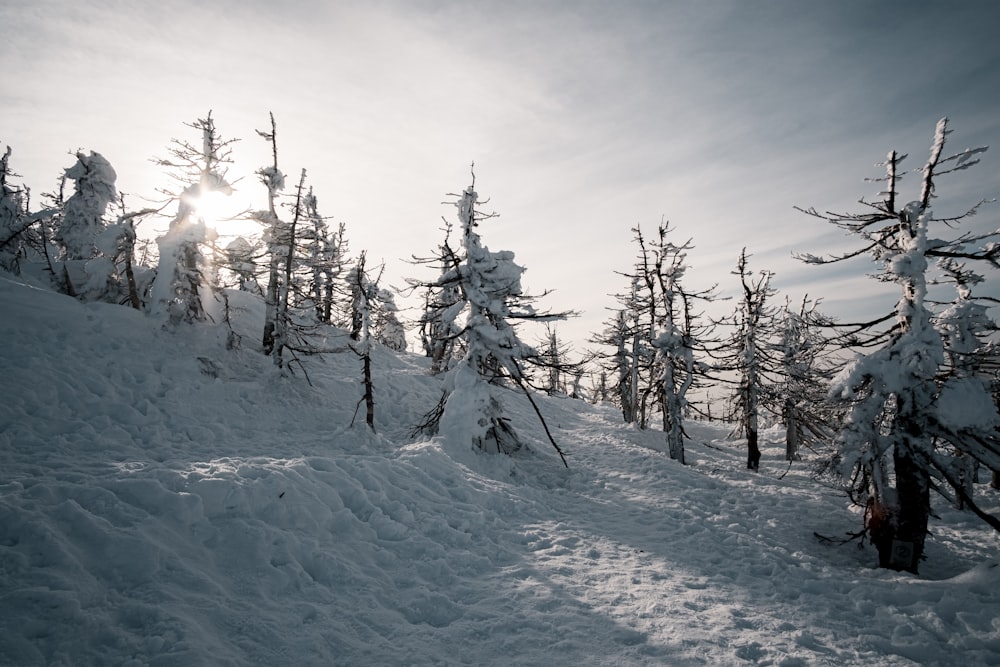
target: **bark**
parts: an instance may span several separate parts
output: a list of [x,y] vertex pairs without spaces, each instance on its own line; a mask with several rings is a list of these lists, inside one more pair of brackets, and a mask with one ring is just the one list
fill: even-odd
[[801,432],[800,431],[799,416],[793,399],[789,398],[785,402],[786,442],[786,449],[785,460],[792,461],[798,460],[798,450]]
[[[930,482],[928,470],[915,461],[912,453],[907,446],[897,446],[894,452],[894,463],[898,504],[898,513],[889,558],[889,568],[903,570],[917,574],[919,561],[923,553],[928,527],[930,508]],[[880,562],[884,559],[880,552]]]
[[366,351],[363,357],[363,369],[365,390],[364,397],[366,408],[366,423],[374,432],[374,403],[370,353],[367,346]]
[[761,457],[761,452],[758,445],[758,432],[756,428],[748,428],[747,433],[748,450],[747,469],[755,471],[759,470],[759,464]]

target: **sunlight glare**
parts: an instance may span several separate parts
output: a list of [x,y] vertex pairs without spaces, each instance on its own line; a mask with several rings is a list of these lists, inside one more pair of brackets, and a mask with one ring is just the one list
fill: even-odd
[[239,216],[240,212],[232,198],[222,191],[210,190],[195,197],[188,198],[188,202],[194,210],[194,217],[203,221],[207,227],[214,228],[220,237],[233,237],[253,233],[257,225],[252,221]]

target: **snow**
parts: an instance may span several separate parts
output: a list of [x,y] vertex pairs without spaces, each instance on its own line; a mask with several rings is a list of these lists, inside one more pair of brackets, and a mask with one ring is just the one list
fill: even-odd
[[[688,467],[668,460],[661,434],[623,426],[618,410],[564,398],[536,398],[571,464],[567,471],[541,435],[529,405],[514,392],[504,392],[505,412],[532,450],[515,458],[481,454],[446,436],[414,441],[407,433],[441,395],[440,379],[427,375],[428,360],[374,348],[377,435],[351,417],[362,393],[360,361],[350,352],[306,360],[313,387],[301,375],[285,378],[256,349],[263,306],[245,293],[229,294],[243,347],[227,352],[225,330],[208,325],[164,329],[159,321],[125,307],[81,302],[0,275],[0,389],[0,664],[7,665],[813,665],[1000,665],[1000,538],[971,515],[937,504],[921,577],[876,568],[873,548],[823,543],[813,532],[839,538],[860,525],[841,494],[810,479],[805,463],[786,468],[780,429],[763,432],[761,473],[744,471],[744,443],[727,440],[729,425],[689,422]],[[999,493],[977,483],[978,502],[995,514]]]

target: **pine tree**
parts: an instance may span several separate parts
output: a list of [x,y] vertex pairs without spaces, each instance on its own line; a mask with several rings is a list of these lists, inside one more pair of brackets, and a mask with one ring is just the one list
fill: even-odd
[[433,433],[439,431],[452,441],[469,441],[476,448],[486,452],[513,454],[524,446],[507,418],[497,394],[497,385],[510,382],[521,388],[537,414],[552,445],[566,465],[564,454],[553,438],[527,385],[523,365],[527,359],[538,356],[535,350],[521,341],[513,328],[511,320],[551,321],[564,318],[566,314],[537,313],[531,305],[532,298],[524,294],[520,279],[524,269],[514,262],[514,254],[509,251],[491,251],[484,245],[478,232],[478,225],[496,215],[481,213],[477,207],[478,195],[472,183],[460,196],[457,203],[463,254],[447,279],[458,287],[462,298],[453,308],[465,317],[459,334],[466,344],[466,354],[448,373],[445,380],[445,393],[438,405],[427,415],[417,429]]
[[816,448],[832,440],[834,424],[837,416],[825,399],[828,382],[831,377],[830,366],[825,355],[828,343],[821,333],[820,327],[829,325],[829,320],[817,311],[818,304],[805,296],[797,309],[793,309],[787,299],[779,316],[777,341],[773,344],[773,352],[780,364],[780,383],[777,389],[777,403],[786,432],[786,461],[799,461],[801,447]]
[[[814,208],[804,211],[861,238],[860,249],[828,259],[805,254],[803,260],[816,264],[835,262],[869,253],[881,268],[877,279],[897,284],[901,294],[894,311],[874,320],[848,326],[856,340],[873,351],[860,355],[836,377],[830,394],[845,402],[850,410],[837,436],[842,473],[850,482],[850,491],[867,506],[867,531],[878,550],[880,566],[916,572],[923,554],[931,508],[932,475],[940,475],[976,514],[1000,531],[1000,519],[981,511],[965,490],[942,443],[995,469],[1000,465],[999,416],[984,383],[958,376],[939,384],[939,374],[946,360],[945,347],[929,309],[930,260],[982,261],[1000,267],[1000,247],[995,231],[983,234],[950,232],[978,210],[983,201],[958,216],[935,217],[931,207],[938,178],[976,165],[984,148],[968,149],[944,158],[943,150],[949,133],[947,118],[938,123],[928,160],[922,168],[918,198],[900,206],[897,189],[903,174],[899,167],[905,156],[892,150],[883,164],[886,173],[880,202],[862,202],[869,210],[863,214],[818,213]],[[937,237],[939,229],[951,238]]]
[[412,257],[412,263],[434,267],[438,272],[437,278],[429,283],[413,279],[408,280],[410,292],[421,287],[424,291],[424,308],[419,320],[420,341],[425,353],[431,360],[431,373],[437,375],[450,369],[454,358],[462,354],[460,335],[460,329],[456,324],[456,319],[464,307],[459,276],[460,259],[450,242],[452,227],[451,222],[445,221],[445,236],[435,256],[426,258]]
[[731,342],[731,364],[728,370],[734,370],[738,376],[736,394],[734,398],[734,417],[738,423],[738,432],[747,437],[747,469],[758,471],[761,455],[759,444],[759,425],[760,415],[769,405],[773,405],[776,361],[769,354],[768,341],[776,332],[775,311],[770,302],[775,293],[770,284],[773,274],[768,271],[761,271],[755,279],[749,271],[746,248],[742,248],[735,273],[740,279],[742,298],[733,317],[735,329]]
[[177,170],[171,175],[184,188],[180,192],[164,191],[179,207],[166,233],[157,239],[160,257],[153,289],[151,309],[154,314],[166,316],[171,323],[190,322],[208,319],[212,303],[216,279],[214,262],[205,249],[218,236],[198,212],[198,203],[210,193],[231,194],[232,188],[226,180],[226,169],[234,140],[224,140],[219,136],[211,112],[205,117],[187,125],[201,134],[201,146],[174,139],[169,150],[170,158],[156,161],[159,165]]
[[[118,276],[114,262],[116,246],[113,238],[103,242],[101,238],[109,226],[105,218],[108,206],[118,198],[115,182],[118,176],[108,161],[98,153],[92,152],[88,155],[78,151],[76,164],[65,170],[64,178],[74,182],[74,192],[63,204],[54,228],[54,239],[61,248],[62,272],[62,284],[67,293],[88,300],[106,299],[115,300],[118,295]],[[106,244],[112,246],[108,253],[103,252],[99,247]]]
[[37,217],[27,214],[27,194],[25,189],[12,185],[11,179],[19,176],[10,168],[11,147],[7,146],[0,160],[0,267],[15,273],[19,267],[19,263],[25,252],[26,233]]
[[105,217],[108,206],[118,198],[115,185],[117,174],[108,161],[98,153],[92,152],[88,155],[78,151],[76,164],[65,170],[65,177],[74,182],[74,193],[64,203],[62,214],[55,229],[55,239],[62,249],[64,260],[88,260],[98,255],[96,240],[107,225]]

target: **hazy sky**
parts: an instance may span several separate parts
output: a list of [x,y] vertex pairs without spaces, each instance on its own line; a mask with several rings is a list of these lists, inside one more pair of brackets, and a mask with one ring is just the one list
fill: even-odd
[[[531,291],[555,290],[542,305],[585,312],[560,328],[578,350],[605,318],[634,256],[631,226],[653,231],[662,217],[672,222],[676,243],[693,238],[689,284],[735,290],[734,264],[743,245],[752,253],[751,268],[773,270],[777,288],[796,299],[806,291],[825,300],[828,310],[844,316],[865,307],[865,291],[879,286],[793,261],[792,252],[822,253],[846,246],[839,232],[792,209],[796,205],[848,211],[879,188],[863,181],[892,147],[910,153],[909,168],[923,164],[937,118],[952,118],[952,149],[995,143],[978,168],[938,185],[964,202],[997,195],[1000,138],[1000,2],[988,0],[942,2],[857,0],[706,0],[646,2],[402,1],[392,2],[236,1],[1,0],[0,143],[13,146],[12,166],[36,193],[51,190],[76,149],[100,151],[114,165],[134,207],[166,183],[150,157],[164,156],[171,137],[198,140],[185,125],[212,110],[222,136],[239,138],[229,176],[241,178],[233,207],[260,206],[263,192],[253,172],[269,161],[268,147],[253,130],[267,128],[269,110],[277,117],[281,169],[293,178],[305,167],[325,215],[346,223],[351,249],[387,263],[384,282],[402,286],[404,276],[433,277],[402,260],[431,253],[441,238],[441,216],[454,217],[454,209],[440,204],[469,184],[469,164],[475,160],[477,189],[500,216],[481,228],[489,248],[514,250]],[[974,220],[982,228],[999,226],[996,204]],[[904,197],[916,198],[916,177],[904,185]],[[849,266],[849,274],[862,275],[864,263]]]

